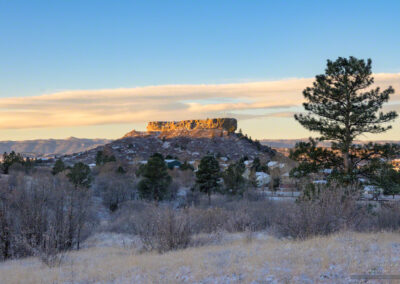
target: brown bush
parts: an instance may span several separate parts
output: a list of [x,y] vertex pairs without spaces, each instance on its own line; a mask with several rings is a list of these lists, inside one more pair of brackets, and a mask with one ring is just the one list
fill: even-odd
[[[260,200],[252,201],[244,199],[219,196],[213,200],[212,207],[207,206],[201,202],[197,207],[193,206],[182,209],[175,209],[164,207],[157,207],[152,204],[144,202],[135,202],[127,204],[114,215],[112,230],[140,235],[146,249],[154,249],[160,251],[186,247],[190,239],[194,240],[189,245],[200,245],[214,239],[223,232],[244,232],[250,236],[256,231],[267,231],[282,237],[287,237],[303,239],[317,235],[327,235],[342,230],[368,231],[387,230],[396,230],[400,228],[400,205],[386,205],[371,211],[370,205],[358,200],[356,195],[345,189],[332,187],[323,189],[312,198],[303,198],[295,202],[290,201]],[[197,236],[191,238],[192,234]]]
[[387,230],[391,231],[398,230],[400,229],[400,204],[388,204],[386,205],[382,205],[381,209],[377,211],[376,216],[376,221],[375,228],[379,230]]
[[112,218],[108,225],[102,229],[106,231],[110,231],[115,233],[130,234],[136,235],[137,233],[135,229],[135,223],[139,215],[143,212],[149,210],[154,205],[148,202],[140,200],[133,200],[125,202],[121,205],[117,211],[112,214]]
[[[274,223],[278,216],[278,209],[280,205],[268,200],[258,201],[236,200],[231,201],[219,202],[219,207],[189,207],[185,209],[174,210],[180,214],[185,214],[189,220],[191,233],[196,234],[212,234],[224,231],[230,232],[259,231],[267,229]],[[161,210],[167,210],[163,207],[159,208],[150,203],[141,201],[134,201],[125,204],[117,212],[113,214],[113,219],[108,229],[114,232],[123,233],[139,234],[140,233],[136,228],[138,223],[143,224],[143,219],[154,219],[155,212]]]
[[229,218],[227,219],[226,226],[227,231],[235,232],[236,231],[243,231],[247,230],[256,231],[260,231],[268,229],[279,217],[279,213],[280,209],[285,202],[276,202],[266,199],[262,200],[252,201],[244,200],[240,200],[229,202],[222,204],[223,208],[229,212]]
[[136,198],[137,194],[136,189],[137,185],[137,181],[132,176],[125,174],[120,174],[115,171],[109,172],[101,172],[97,177],[95,181],[94,188],[96,193],[101,196],[104,206],[113,211],[117,210],[122,203]]
[[197,234],[202,233],[213,233],[221,230],[225,230],[225,224],[229,215],[224,209],[220,208],[209,208],[205,209],[197,208],[188,208],[186,211],[189,216],[191,221],[192,231]]
[[173,181],[177,183],[179,187],[191,188],[195,183],[195,175],[193,171],[191,170],[185,170],[183,171],[179,169],[174,169],[168,171],[173,180]]
[[312,199],[300,199],[294,204],[286,204],[281,208],[280,216],[274,224],[275,232],[282,236],[304,239],[311,236],[318,235],[326,235],[344,229],[356,229],[357,227],[367,215],[367,213],[364,207],[356,203],[357,199],[353,196],[346,194],[346,190],[339,188],[324,188],[319,194],[318,198]]
[[49,259],[61,251],[75,247],[79,248],[79,244],[87,235],[87,230],[89,211],[89,202],[90,192],[86,189],[75,189],[63,176],[54,176],[49,173],[38,172],[31,176],[18,174],[9,178],[9,184],[0,188],[0,259],[33,255],[44,256]]
[[176,210],[166,207],[160,208],[162,207],[151,206],[136,216],[134,225],[136,233],[138,234],[142,242],[144,250],[155,250],[161,253],[172,250],[181,249],[186,248],[189,244],[191,239],[192,233],[189,218],[186,212]]

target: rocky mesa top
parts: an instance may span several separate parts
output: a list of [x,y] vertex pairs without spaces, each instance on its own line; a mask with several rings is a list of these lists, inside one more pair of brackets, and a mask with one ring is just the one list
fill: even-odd
[[160,131],[183,130],[213,129],[225,130],[231,133],[236,131],[237,127],[237,120],[233,118],[212,118],[214,119],[198,120],[194,120],[172,121],[157,121],[149,122],[147,126],[147,132]]

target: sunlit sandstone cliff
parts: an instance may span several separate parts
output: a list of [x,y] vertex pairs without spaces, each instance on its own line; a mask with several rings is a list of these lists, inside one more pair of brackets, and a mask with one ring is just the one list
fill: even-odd
[[147,132],[142,132],[133,130],[125,135],[124,137],[133,137],[155,135],[160,138],[188,137],[195,138],[204,138],[225,137],[237,130],[237,120],[233,118],[212,118],[214,119],[196,120],[172,121],[157,121],[149,122],[147,126]]
[[237,120],[233,118],[213,118],[215,119],[197,120],[170,121],[157,121],[149,122],[147,126],[147,131],[151,132],[152,131],[161,131],[182,130],[189,130],[210,129],[214,129],[225,130],[229,132],[234,132],[237,128]]

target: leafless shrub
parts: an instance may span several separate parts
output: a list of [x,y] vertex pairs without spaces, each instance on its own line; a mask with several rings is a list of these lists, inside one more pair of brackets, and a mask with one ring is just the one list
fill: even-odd
[[201,200],[203,196],[203,194],[196,190],[193,191],[191,190],[187,192],[186,197],[186,206],[197,206],[199,205]]
[[265,195],[262,193],[255,190],[251,188],[250,189],[245,191],[243,195],[244,200],[251,201],[264,201],[265,199]]
[[[245,200],[237,200],[229,202],[221,203],[219,207],[190,207],[178,210],[179,214],[186,214],[190,222],[190,229],[193,234],[215,234],[222,231],[232,232],[255,231],[260,231],[269,228],[277,217],[278,213],[278,205],[268,200],[250,202]],[[144,219],[154,218],[154,211],[161,210],[167,210],[163,207],[159,208],[150,203],[139,201],[125,203],[117,212],[113,214],[113,219],[108,229],[114,232],[123,233],[140,234],[136,229],[138,221],[141,225]],[[153,217],[147,217],[148,213]]]
[[117,210],[120,205],[124,202],[135,199],[136,195],[136,181],[133,177],[126,174],[121,174],[116,172],[116,170],[111,171],[101,171],[97,177],[95,182],[94,187],[96,191],[102,198],[104,206],[108,208],[112,211]]
[[225,230],[225,224],[229,215],[224,209],[220,208],[209,208],[205,209],[197,208],[188,208],[187,211],[190,217],[193,232],[197,234],[202,233],[214,233],[221,230]]
[[65,259],[67,251],[63,250],[60,250],[57,241],[58,238],[57,233],[54,227],[51,227],[43,236],[42,240],[42,244],[38,246],[32,246],[30,242],[25,238],[21,241],[24,245],[31,255],[37,256],[42,262],[49,267],[58,267],[62,264]]
[[247,230],[258,231],[264,230],[270,227],[277,217],[279,208],[282,204],[265,199],[261,199],[257,201],[250,201],[246,199],[236,199],[227,200],[223,201],[222,199],[219,201],[214,209],[218,209],[223,211],[222,226],[226,231],[233,232],[239,232]]
[[137,233],[142,241],[144,250],[155,250],[161,253],[172,250],[181,249],[186,248],[189,244],[191,239],[192,233],[190,225],[190,221],[186,212],[174,210],[168,207],[162,208],[155,206],[137,215],[134,226]]
[[103,230],[114,232],[116,233],[133,234],[138,234],[135,230],[135,223],[138,217],[143,212],[149,210],[153,205],[148,202],[143,201],[139,200],[134,200],[123,203],[117,211],[113,213],[111,221],[107,227]]
[[252,216],[249,214],[248,210],[234,210],[236,211],[231,211],[229,215],[229,218],[227,219],[226,228],[229,232],[242,232],[250,230],[254,227],[253,222]]
[[71,186],[69,182],[62,175],[54,176],[49,173],[37,172],[32,175],[10,175],[9,184],[0,188],[0,259],[37,255],[49,263],[54,262],[58,252],[75,247],[79,248],[79,244],[87,234],[87,228],[89,208],[90,192],[86,189],[77,189]]
[[248,229],[244,232],[245,234],[245,240],[248,244],[249,243],[253,242],[254,238],[254,233],[255,235],[254,231],[250,230],[252,229]]
[[170,176],[172,177],[173,181],[177,183],[179,187],[191,188],[194,185],[195,181],[195,175],[193,171],[191,170],[185,170],[183,171],[179,169],[174,169],[169,171]]
[[64,262],[66,254],[66,251],[59,251],[55,249],[50,249],[52,250],[47,250],[40,253],[38,257],[39,257],[42,262],[43,263],[49,267],[59,267]]
[[399,230],[400,228],[400,205],[398,204],[390,204],[386,205],[382,205],[381,209],[377,211],[376,216],[376,225],[375,225],[378,230]]
[[318,235],[326,235],[344,229],[355,229],[366,215],[366,213],[361,206],[357,205],[355,197],[346,194],[344,189],[338,188],[324,188],[316,199],[308,199],[300,200],[294,204],[287,204],[281,208],[281,216],[276,221],[274,226],[277,233],[282,236],[304,239],[311,236]]
[[111,230],[139,235],[142,239],[145,250],[157,250],[161,252],[173,249],[215,243],[222,232],[244,232],[247,241],[252,241],[255,232],[266,231],[274,233],[279,236],[303,239],[317,235],[327,235],[342,230],[368,231],[385,230],[397,230],[400,225],[400,210],[398,205],[384,206],[380,209],[370,210],[368,205],[359,201],[347,188],[332,187],[322,189],[317,196],[300,199],[296,202],[279,200],[260,199],[253,201],[246,199],[218,196],[214,199],[211,207],[201,203],[196,206],[189,206],[184,209],[175,210],[167,207],[173,204],[167,203],[157,206],[151,203],[137,201],[123,204],[125,205],[114,214]]
[[222,241],[225,234],[225,231],[221,230],[217,230],[216,232],[210,233],[205,233],[193,235],[190,244],[191,247],[198,247],[208,245],[214,245],[221,244],[221,240]]
[[179,183],[176,181],[174,179],[168,187],[168,191],[167,189],[168,195],[166,199],[169,200],[175,200],[177,197],[178,191],[180,187]]

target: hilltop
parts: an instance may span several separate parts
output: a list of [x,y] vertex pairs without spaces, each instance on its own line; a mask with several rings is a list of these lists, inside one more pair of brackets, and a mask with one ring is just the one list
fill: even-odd
[[157,152],[177,158],[182,161],[197,160],[207,154],[213,154],[235,160],[239,159],[244,156],[251,158],[259,156],[268,160],[276,153],[270,148],[250,139],[243,135],[235,132],[237,127],[237,123],[236,119],[230,118],[215,118],[217,119],[197,120],[190,120],[174,122],[148,122],[147,131],[142,132],[134,130],[128,133],[121,138],[107,144],[88,151],[82,152],[65,158],[68,160],[81,161],[88,163],[94,162],[97,151],[103,151],[108,155],[113,155],[118,159],[127,161],[146,160],[154,153]]

